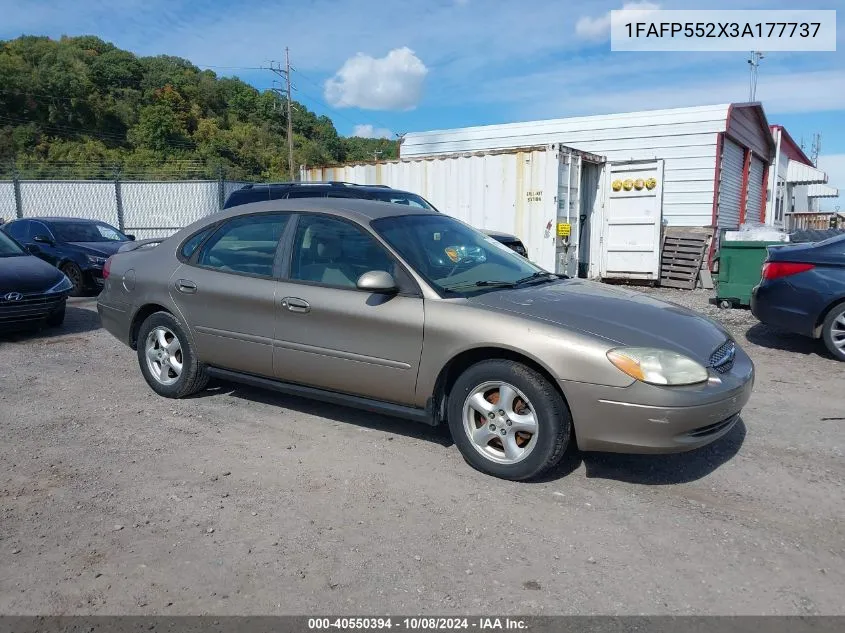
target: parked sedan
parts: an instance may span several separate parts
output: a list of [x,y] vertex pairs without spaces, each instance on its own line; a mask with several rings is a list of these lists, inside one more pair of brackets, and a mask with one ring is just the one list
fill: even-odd
[[819,242],[769,247],[767,258],[763,266],[761,283],[752,290],[751,310],[760,321],[777,328],[817,339],[821,338],[830,352],[839,360],[845,361],[845,235],[839,235]]
[[99,289],[102,285],[102,270],[107,258],[127,242],[134,240],[133,236],[124,234],[114,227],[104,222],[94,220],[74,218],[45,218],[19,219],[3,225],[2,229],[26,247],[30,252],[61,270],[73,283],[72,296],[78,296],[90,289]]
[[141,372],[151,388],[164,397],[181,398],[201,390],[211,376],[404,417],[431,424],[446,423],[467,462],[485,472],[515,481],[534,477],[557,463],[571,441],[584,450],[635,452],[677,452],[700,447],[730,432],[752,391],[753,362],[721,326],[700,315],[631,291],[547,273],[490,237],[453,218],[428,210],[363,200],[312,199],[262,202],[238,206],[195,223],[154,246],[145,241],[127,246],[107,262],[98,308],[105,329],[136,350]]
[[25,249],[12,238],[0,231],[0,333],[25,328],[38,327],[44,324],[51,326],[60,326],[64,320],[67,295],[72,286],[66,276],[54,267],[29,254]]

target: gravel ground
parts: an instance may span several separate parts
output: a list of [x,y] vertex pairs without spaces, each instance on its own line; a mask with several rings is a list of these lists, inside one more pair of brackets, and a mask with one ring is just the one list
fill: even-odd
[[650,290],[660,296],[699,309],[725,322],[757,362],[758,383],[740,424],[720,442],[690,454],[651,457],[569,453],[560,467],[540,482],[517,484],[486,477],[467,467],[445,432],[406,422],[220,383],[191,400],[171,401],[157,397],[143,382],[134,353],[100,329],[93,299],[71,300],[64,328],[0,342],[0,614],[413,614],[495,613],[500,614],[845,614],[845,486],[845,393],[842,367],[812,341],[773,333],[741,310],[723,312],[707,305],[704,292]]

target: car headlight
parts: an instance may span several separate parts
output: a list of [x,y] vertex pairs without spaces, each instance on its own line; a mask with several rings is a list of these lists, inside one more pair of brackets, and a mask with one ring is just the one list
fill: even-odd
[[708,381],[708,372],[702,365],[683,355],[671,351],[651,348],[643,348],[627,347],[614,349],[607,352],[607,356],[611,363],[630,377],[643,382],[656,385],[688,385]]
[[59,293],[66,292],[70,291],[73,287],[72,282],[63,274],[61,280],[55,285],[46,292],[51,293]]
[[106,259],[107,258],[93,255],[87,254],[86,253],[86,257],[89,263],[93,265],[101,266],[105,264]]

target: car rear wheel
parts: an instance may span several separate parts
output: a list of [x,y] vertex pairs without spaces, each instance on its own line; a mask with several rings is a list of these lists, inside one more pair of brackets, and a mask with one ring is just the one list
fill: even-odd
[[204,367],[198,360],[184,328],[174,316],[166,312],[156,312],[148,317],[142,324],[139,330],[137,345],[138,360],[145,379],[152,389],[160,395],[170,398],[182,398],[202,390],[208,384],[208,376]]
[[845,361],[845,304],[841,304],[833,308],[826,318],[823,325],[822,332],[823,339],[829,351],[840,361]]
[[571,416],[567,406],[560,394],[545,377],[529,367],[514,361],[495,359],[480,362],[467,369],[456,381],[449,395],[448,408],[448,421],[453,439],[468,463],[478,470],[504,479],[523,480],[538,476],[558,463],[566,450],[571,433]]
[[66,263],[61,268],[62,272],[66,275],[73,285],[73,286],[69,294],[75,297],[81,296],[84,292],[85,288],[84,277],[80,268],[75,263]]

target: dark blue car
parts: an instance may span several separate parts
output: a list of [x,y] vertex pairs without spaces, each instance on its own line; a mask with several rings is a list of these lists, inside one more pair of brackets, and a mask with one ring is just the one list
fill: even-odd
[[760,284],[753,289],[751,301],[751,311],[760,321],[776,328],[823,340],[829,350],[837,359],[845,361],[845,235],[840,235],[820,242],[769,247]]
[[124,234],[114,227],[104,222],[89,219],[50,217],[40,217],[15,220],[1,226],[3,230],[19,242],[32,254],[53,265],[64,273],[73,285],[71,296],[78,296],[91,289],[100,289],[103,283],[102,272],[106,260],[128,241],[134,240],[134,236]]

